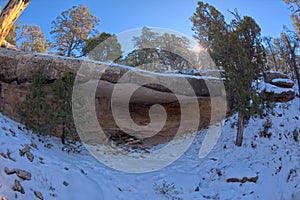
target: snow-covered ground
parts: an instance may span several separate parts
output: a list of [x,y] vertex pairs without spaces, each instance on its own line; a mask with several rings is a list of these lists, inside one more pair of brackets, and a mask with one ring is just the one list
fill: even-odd
[[[80,153],[62,151],[62,145],[59,139],[39,136],[22,130],[22,126],[7,117],[0,114],[0,174],[0,198],[29,200],[38,198],[34,195],[34,191],[40,192],[44,199],[80,200],[84,199],[93,200],[107,199],[111,200],[118,199],[232,199],[296,199],[300,199],[300,148],[295,129],[300,128],[300,100],[297,98],[287,103],[279,103],[274,110],[268,117],[251,119],[245,130],[243,146],[238,148],[234,145],[236,130],[236,114],[226,120],[221,136],[213,149],[205,158],[199,159],[198,153],[206,131],[199,132],[189,150],[179,159],[170,165],[158,171],[140,174],[131,174],[114,170],[107,167],[90,155],[83,147],[77,146],[76,149],[81,149]],[[9,170],[16,169],[26,170],[31,173],[31,180],[23,180],[15,174],[8,175],[3,171],[6,166]],[[26,156],[20,156],[20,151],[28,144],[34,157],[31,163]],[[25,190],[24,194],[11,190],[17,179]],[[227,180],[244,182],[227,182]],[[249,182],[251,178],[258,181]]]

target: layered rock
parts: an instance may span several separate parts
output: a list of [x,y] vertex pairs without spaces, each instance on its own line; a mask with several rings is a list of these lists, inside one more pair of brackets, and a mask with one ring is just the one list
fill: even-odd
[[276,79],[271,80],[271,84],[272,84],[279,87],[286,88],[293,88],[294,84],[294,82],[292,80],[288,79],[278,78],[274,78]]
[[[116,124],[112,110],[112,95],[115,94],[114,105],[116,110],[128,109],[130,116],[135,123],[140,126],[144,126],[150,123],[149,113],[155,104],[159,104],[165,109],[167,116],[166,122],[162,128],[156,136],[145,139],[150,144],[160,143],[174,137],[180,127],[187,132],[195,130],[190,130],[190,122],[195,116],[200,115],[198,129],[208,126],[212,122],[216,122],[224,118],[227,108],[222,80],[218,78],[204,78],[180,74],[162,74],[145,71],[129,67],[98,62],[94,62],[69,58],[39,54],[34,54],[4,49],[0,49],[0,108],[4,114],[8,115],[16,120],[20,120],[17,111],[17,107],[22,105],[28,92],[28,87],[32,81],[32,75],[37,69],[41,68],[45,71],[47,78],[45,87],[50,91],[53,82],[57,79],[63,77],[67,72],[76,75],[79,83],[88,86],[97,85],[95,92],[95,108],[98,121],[104,131],[108,134],[123,133],[124,131]],[[196,99],[199,110],[194,108],[191,103],[192,99]],[[188,110],[186,120],[182,118],[182,109]],[[135,132],[134,128],[128,127],[127,132]],[[130,100],[128,104],[128,95],[131,91],[135,91],[130,96]],[[52,96],[49,91],[47,98],[51,101]],[[58,136],[62,133],[58,132],[53,134]],[[158,114],[155,118],[161,117]]]
[[295,91],[291,88],[283,88],[275,86],[271,84],[266,83],[265,89],[262,92],[262,97],[267,100],[278,102],[286,102],[291,100],[295,98]]
[[289,76],[280,72],[274,72],[270,71],[266,73],[265,83],[266,81],[265,87],[262,91],[261,93],[262,97],[266,100],[278,102],[286,102],[291,100],[295,98],[295,92],[293,88],[294,84],[294,83],[290,78],[289,80]]
[[271,83],[273,79],[277,79],[280,78],[285,79],[289,79],[289,76],[288,75],[281,72],[269,71],[266,72],[265,82],[267,83]]

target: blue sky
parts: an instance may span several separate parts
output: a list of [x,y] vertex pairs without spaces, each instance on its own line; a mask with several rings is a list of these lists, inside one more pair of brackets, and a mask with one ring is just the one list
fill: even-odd
[[[128,30],[145,26],[166,28],[175,30],[192,37],[193,32],[191,30],[192,24],[188,18],[194,13],[197,6],[197,0],[135,0],[126,1],[122,0],[49,0],[32,0],[20,18],[22,24],[35,24],[41,26],[42,30],[46,35],[47,39],[51,39],[50,33],[51,21],[63,11],[68,9],[73,5],[84,4],[90,8],[92,14],[99,18],[101,22],[97,28],[101,32],[103,31],[116,34]],[[247,15],[251,16],[255,19],[262,29],[262,35],[270,35],[274,37],[278,37],[282,30],[283,25],[287,25],[291,29],[293,29],[291,21],[289,17],[290,13],[286,4],[281,0],[204,0],[214,6],[224,14],[227,20],[231,18],[227,10],[234,10],[236,7],[241,15]]]

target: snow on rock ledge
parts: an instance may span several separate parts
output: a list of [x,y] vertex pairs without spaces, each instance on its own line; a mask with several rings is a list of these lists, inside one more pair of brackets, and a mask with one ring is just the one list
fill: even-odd
[[277,79],[279,78],[283,79],[287,79],[291,78],[287,75],[281,72],[269,71],[267,71],[266,74],[265,82],[267,83],[271,83],[273,79]]
[[280,78],[276,78],[272,80],[271,83],[276,86],[286,88],[293,88],[294,84],[294,83],[295,82],[290,79]]
[[291,100],[295,98],[295,93],[294,89],[290,88],[284,88],[278,87],[274,85],[267,83],[265,85],[265,89],[263,90],[261,94],[262,96],[265,100],[269,100],[277,102],[286,102]]

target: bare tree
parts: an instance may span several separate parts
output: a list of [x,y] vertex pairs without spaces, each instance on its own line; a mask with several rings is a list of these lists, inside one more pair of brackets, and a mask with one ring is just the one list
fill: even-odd
[[86,40],[95,30],[95,26],[99,23],[99,19],[98,19],[89,12],[89,8],[84,5],[80,5],[78,6],[74,6],[67,10],[62,12],[52,23],[52,30],[49,34],[53,34],[56,41],[54,45],[61,54],[68,57],[78,55],[78,52],[80,52],[84,45]]

